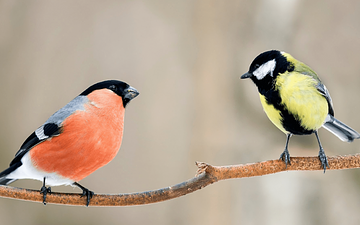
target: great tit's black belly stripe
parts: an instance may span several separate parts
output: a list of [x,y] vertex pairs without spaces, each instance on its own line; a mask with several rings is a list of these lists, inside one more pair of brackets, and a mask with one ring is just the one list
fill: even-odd
[[259,92],[265,97],[267,104],[272,105],[273,105],[275,109],[279,110],[281,114],[281,121],[282,125],[286,131],[296,135],[306,135],[311,134],[315,131],[313,130],[309,130],[303,127],[302,127],[300,122],[296,116],[290,112],[288,110],[282,103],[281,105],[281,99],[278,91],[276,90],[268,90],[260,89],[259,87]]

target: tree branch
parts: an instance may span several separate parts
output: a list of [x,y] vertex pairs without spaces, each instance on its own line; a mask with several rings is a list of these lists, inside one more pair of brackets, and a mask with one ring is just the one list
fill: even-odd
[[[140,205],[154,203],[172,199],[191,193],[217,181],[228,179],[259,176],[276,173],[284,171],[301,170],[306,170],[310,171],[315,170],[323,170],[320,166],[320,162],[318,157],[291,157],[291,164],[286,169],[284,162],[280,160],[272,160],[255,163],[226,166],[213,166],[206,163],[196,162],[198,169],[196,177],[179,184],[172,186],[152,191],[138,193],[122,194],[98,194],[94,195],[90,202],[90,206],[123,206]],[[7,198],[11,198],[37,202],[42,202],[43,195],[38,191],[0,185],[0,196]],[[360,154],[355,155],[328,157],[328,160],[330,168],[327,170],[338,170],[345,169],[360,168]],[[47,203],[70,205],[81,205],[85,206],[86,202],[86,198],[82,198],[81,194],[67,193],[52,193],[47,196]]]

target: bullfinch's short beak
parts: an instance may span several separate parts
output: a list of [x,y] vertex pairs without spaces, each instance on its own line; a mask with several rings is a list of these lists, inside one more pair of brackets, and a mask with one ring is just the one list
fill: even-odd
[[135,88],[134,88],[130,86],[124,90],[124,98],[130,100],[131,100],[140,94],[139,93]]

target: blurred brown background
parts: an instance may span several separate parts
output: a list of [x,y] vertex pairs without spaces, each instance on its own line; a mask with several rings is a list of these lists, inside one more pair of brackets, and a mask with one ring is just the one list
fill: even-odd
[[[355,0],[335,1],[289,0],[225,1],[206,0],[200,1],[130,0],[84,1],[26,1],[0,0],[0,125],[0,168],[5,169],[26,137],[52,114],[93,83],[107,79],[118,79],[128,82],[142,93],[127,108],[123,144],[118,155],[111,163],[80,182],[96,193],[129,193],[156,189],[179,183],[193,177],[196,170],[194,161],[203,161],[216,165],[224,165],[255,162],[278,158],[284,147],[285,137],[267,118],[261,107],[256,88],[251,81],[239,79],[256,55],[270,49],[279,49],[288,52],[314,69],[330,90],[334,103],[337,118],[360,131],[359,109],[360,57],[360,2]],[[76,207],[43,204],[0,198],[0,224],[210,224],[360,224],[360,170],[339,171],[289,172],[260,177],[222,181],[186,196],[169,201],[145,206],[110,208]],[[350,144],[344,143],[322,128],[320,134],[327,156],[360,153],[360,140]],[[318,154],[317,139],[313,136],[292,137],[290,144],[290,155],[295,156],[314,156]],[[40,181],[16,181],[13,186],[40,189]],[[76,187],[54,187],[53,191],[80,192]]]

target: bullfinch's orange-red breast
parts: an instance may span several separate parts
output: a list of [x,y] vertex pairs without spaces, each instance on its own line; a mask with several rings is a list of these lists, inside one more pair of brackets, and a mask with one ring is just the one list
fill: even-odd
[[94,84],[88,88],[62,108],[56,112],[42,125],[29,136],[22,145],[7,169],[0,173],[0,184],[6,185],[18,179],[33,179],[42,181],[43,185],[41,189],[44,205],[46,200],[46,195],[51,192],[50,187],[44,186],[75,185],[82,189],[83,193],[82,195],[87,197],[86,205],[89,205],[90,200],[94,193],[86,188],[77,183],[78,182],[109,162],[115,157],[121,145],[123,133],[125,108],[129,102],[139,94],[137,90],[124,82],[115,80],[109,80]]

